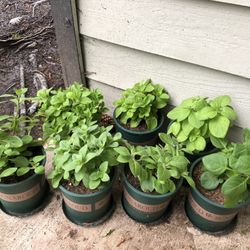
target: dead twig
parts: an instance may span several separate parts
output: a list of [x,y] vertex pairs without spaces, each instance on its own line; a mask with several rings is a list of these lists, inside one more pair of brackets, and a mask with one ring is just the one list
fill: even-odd
[[132,237],[130,236],[128,237],[124,238],[126,237],[122,238],[122,240],[115,246],[118,247],[125,242],[132,239]]
[[36,6],[43,3],[49,1],[47,0],[40,0],[34,3],[33,4],[32,17],[36,16],[35,15],[35,10]]
[[[25,88],[24,70],[24,68],[22,64],[20,64],[20,84],[21,88]],[[26,115],[26,110],[25,101],[23,102],[21,102],[20,107],[20,115]],[[25,129],[25,125],[26,124],[22,123],[20,125],[20,134],[21,136],[25,134],[24,127]],[[25,94],[22,94],[21,98],[25,98]]]
[[10,85],[4,90],[3,94],[7,93],[8,91],[14,87],[17,83],[14,83]]

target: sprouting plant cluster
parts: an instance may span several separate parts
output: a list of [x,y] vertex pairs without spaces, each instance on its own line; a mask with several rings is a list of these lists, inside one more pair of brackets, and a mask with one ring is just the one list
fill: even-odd
[[127,147],[122,146],[115,149],[119,154],[118,161],[122,163],[127,163],[132,174],[139,180],[141,189],[145,192],[151,192],[155,191],[160,194],[172,192],[176,189],[176,181],[182,177],[186,179],[191,186],[195,186],[193,180],[188,176],[188,172],[187,167],[189,162],[182,151],[179,147],[178,143],[172,138],[165,134],[160,134],[160,138],[166,144],[163,146],[158,145],[154,146],[135,146],[127,145]]
[[243,143],[235,143],[229,144],[220,152],[206,156],[202,160],[204,167],[204,171],[200,178],[201,185],[206,189],[211,190],[216,189],[220,184],[224,199],[224,206],[231,207],[246,200],[249,196],[250,180],[250,130],[246,129],[244,131],[244,139]]
[[110,132],[112,125],[106,128],[100,127],[94,122],[87,124],[82,124],[82,126],[74,128],[70,137],[66,140],[61,140],[55,151],[54,164],[54,170],[50,173],[49,178],[52,179],[52,184],[55,189],[64,180],[68,180],[74,185],[83,185],[87,188],[92,189],[100,188],[108,182],[110,181],[111,168],[118,165],[117,156],[118,155],[114,149],[119,146],[122,134],[118,133],[113,136]]
[[43,130],[45,139],[53,139],[56,144],[62,140],[70,136],[72,131],[75,127],[79,127],[92,121],[100,121],[103,112],[107,111],[106,106],[105,108],[103,97],[100,91],[96,89],[95,90],[91,90],[77,83],[76,83],[65,89],[51,90],[53,89],[40,90],[37,95],[39,101],[41,105],[39,110],[39,114],[44,118]]
[[187,150],[190,152],[196,152],[203,151],[209,141],[215,146],[219,148],[225,143],[225,138],[227,134],[229,129],[232,125],[236,118],[236,114],[231,105],[231,100],[229,96],[220,96],[211,100],[201,97],[193,97],[185,100],[178,106],[169,112],[167,116],[173,121],[170,127],[169,126],[168,134],[172,134],[176,137],[178,142],[186,146]]
[[158,84],[154,85],[150,79],[136,83],[132,88],[127,89],[123,92],[122,97],[114,103],[116,108],[115,113],[115,117],[119,119],[122,124],[128,125],[132,128],[138,127],[141,123],[145,123],[148,129],[152,129],[156,128],[158,124],[158,120],[159,110],[165,107],[168,103],[170,97],[166,91],[161,85]]
[[22,96],[27,92],[27,89],[19,89],[15,91],[15,94],[7,94],[0,96],[1,103],[10,102],[14,104],[15,111],[13,114],[3,115],[0,116],[0,182],[4,178],[14,175],[17,176],[21,176],[31,171],[40,174],[44,173],[44,167],[42,163],[45,157],[44,155],[35,155],[34,157],[32,150],[29,149],[32,147],[39,146],[43,143],[40,141],[34,140],[31,134],[30,136],[32,128],[38,124],[39,120],[37,117],[33,117],[27,116],[21,112],[21,105],[23,105],[27,99]]

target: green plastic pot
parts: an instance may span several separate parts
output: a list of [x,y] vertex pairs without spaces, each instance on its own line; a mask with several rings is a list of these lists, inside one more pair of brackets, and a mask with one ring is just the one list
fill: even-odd
[[124,188],[123,195],[122,199],[123,207],[127,214],[133,219],[141,223],[152,223],[157,221],[161,219],[168,211],[168,207],[172,199],[179,190],[183,181],[182,177],[177,183],[176,189],[174,192],[163,194],[153,194],[145,193],[139,190],[132,186],[128,180],[126,174],[128,170],[129,172],[129,168],[127,164],[123,170],[122,176],[123,174]]
[[116,175],[115,170],[112,178],[108,185],[98,191],[94,193],[84,194],[80,194],[69,191],[61,185],[59,187],[63,195],[64,205],[64,212],[68,219],[75,223],[80,225],[90,223],[94,223],[99,221],[108,214],[112,207],[112,188]]
[[116,130],[122,134],[122,138],[126,140],[130,143],[136,145],[155,145],[155,144],[157,141],[158,137],[158,133],[161,132],[162,129],[164,125],[164,120],[165,122],[164,116],[161,111],[160,113],[159,111],[159,116],[158,125],[155,129],[151,130],[143,131],[137,131],[128,129],[122,125],[119,121],[115,116],[115,112],[114,110],[113,117],[115,124]]
[[[199,228],[201,230],[210,233],[217,233],[231,231],[236,223],[237,215],[240,209],[250,203],[250,198],[246,201],[236,206],[231,208],[227,208],[215,202],[208,199],[195,188],[191,188],[187,199],[185,203],[185,210],[188,217],[192,224]],[[195,168],[200,162],[203,158],[198,158],[192,165],[190,169],[190,173],[193,178],[193,172]]]
[[[17,215],[22,215],[30,213],[37,208],[42,204],[45,197],[46,186],[45,179],[45,175],[34,174],[26,179],[20,182],[11,184],[6,184],[0,183],[0,199],[1,205],[4,210],[5,211],[10,214]],[[43,166],[45,165],[46,159],[43,160]]]

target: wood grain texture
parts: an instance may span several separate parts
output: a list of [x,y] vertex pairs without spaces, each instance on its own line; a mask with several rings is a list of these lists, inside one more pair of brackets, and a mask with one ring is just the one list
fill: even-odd
[[63,73],[64,82],[67,87],[75,81],[85,84],[85,79],[83,75],[83,65],[79,34],[77,14],[76,7],[76,0],[59,0],[55,1],[51,1],[51,5],[52,13],[55,25],[55,28],[60,57]]
[[250,1],[248,0],[211,0],[213,1],[232,4],[243,6],[250,7]]
[[[130,87],[136,82],[143,79],[150,78],[156,83],[160,83],[165,86],[171,96],[171,104],[178,105],[184,99],[189,97],[198,95],[212,97],[220,95],[230,95],[233,101],[233,105],[239,116],[237,123],[240,127],[250,127],[250,101],[249,97],[250,89],[250,80],[248,79],[224,73],[206,68],[151,54],[90,38],[85,37],[83,41],[84,45],[85,65],[87,72],[93,72],[87,76],[90,79],[108,84],[114,87],[122,89]],[[109,93],[110,98],[112,98],[112,93]]]
[[79,0],[79,11],[80,33],[88,36],[128,47],[179,60],[223,71],[248,78],[250,78],[250,9],[229,4],[224,4],[212,1],[196,0],[132,0],[95,0]]

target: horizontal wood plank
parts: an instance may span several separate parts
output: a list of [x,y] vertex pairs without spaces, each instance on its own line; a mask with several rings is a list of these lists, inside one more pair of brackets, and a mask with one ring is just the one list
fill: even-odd
[[242,6],[250,7],[250,1],[248,0],[211,0],[213,1],[225,3],[233,4],[237,5]]
[[196,0],[143,0],[145,1],[137,0],[132,1],[128,0],[79,0],[79,11],[80,33],[88,36],[132,48],[175,59],[223,71],[248,78],[250,78],[250,31],[249,27],[250,23],[250,9],[228,4],[223,4],[212,1]]
[[[88,78],[97,81],[105,83],[117,88],[124,89],[130,87],[136,82],[143,79],[150,78],[156,83],[160,83],[165,86],[171,96],[171,104],[178,105],[184,99],[189,97],[198,95],[212,97],[220,95],[230,95],[233,101],[233,105],[238,113],[239,118],[237,124],[242,127],[250,127],[250,101],[249,97],[250,89],[250,80],[248,79],[224,73],[195,65],[174,60],[117,45],[94,39],[85,37],[83,40],[83,45],[85,57],[85,65]],[[114,93],[109,93],[110,99]]]

